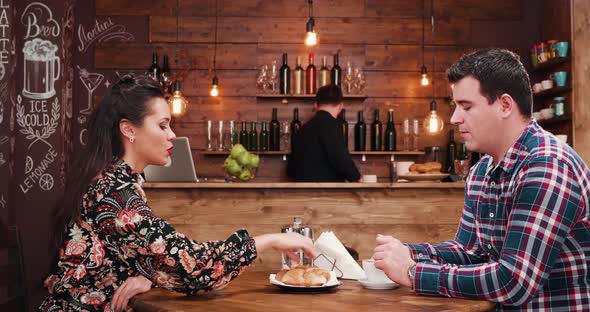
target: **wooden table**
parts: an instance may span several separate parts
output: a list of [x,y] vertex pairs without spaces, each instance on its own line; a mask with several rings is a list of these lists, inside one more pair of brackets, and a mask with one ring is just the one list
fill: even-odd
[[131,299],[134,311],[241,311],[306,312],[315,311],[340,312],[419,311],[488,311],[496,305],[486,301],[468,300],[442,297],[420,296],[415,295],[411,290],[402,287],[394,290],[369,290],[362,287],[357,281],[347,280],[342,280],[343,284],[330,292],[322,293],[288,293],[269,283],[269,273],[261,272],[246,272],[228,285],[225,289],[193,296],[188,296],[161,289],[155,289]]

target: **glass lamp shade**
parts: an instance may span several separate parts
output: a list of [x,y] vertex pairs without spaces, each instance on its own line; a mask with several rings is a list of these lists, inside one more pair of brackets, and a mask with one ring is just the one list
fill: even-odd
[[423,124],[427,134],[432,135],[434,135],[442,131],[442,130],[444,126],[444,122],[441,117],[437,114],[436,107],[436,102],[433,100],[431,103],[431,108],[430,112],[426,118],[424,120]]
[[168,103],[172,117],[180,117],[186,114],[188,106],[188,100],[181,94],[180,89],[180,82],[176,79],[174,91],[171,97],[168,98]]

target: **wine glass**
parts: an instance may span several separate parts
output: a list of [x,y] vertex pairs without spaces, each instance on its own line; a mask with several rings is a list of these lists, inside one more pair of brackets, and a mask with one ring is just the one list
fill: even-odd
[[365,87],[366,83],[366,79],[365,75],[363,71],[357,67],[356,67],[353,74],[354,76],[354,90],[356,94],[363,94]]
[[275,59],[272,63],[269,76],[267,81],[271,89],[272,94],[273,93],[278,93],[278,86],[277,88],[279,75],[278,72],[277,63]]
[[285,121],[281,123],[281,140],[282,150],[286,151],[290,151],[290,147],[291,131],[290,123]]
[[353,85],[354,79],[353,70],[351,62],[347,62],[346,68],[345,69],[345,73],[343,78],[344,80],[345,93],[348,94],[352,94]]
[[256,83],[259,90],[265,93],[267,88],[268,78],[268,65],[263,65],[257,77]]
[[455,173],[462,179],[459,181],[465,181],[465,179],[469,172],[470,166],[470,159],[455,159],[455,164],[454,162],[455,169]]

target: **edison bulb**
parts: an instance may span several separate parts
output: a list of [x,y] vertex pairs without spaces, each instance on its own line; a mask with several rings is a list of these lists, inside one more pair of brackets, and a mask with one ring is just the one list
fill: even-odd
[[188,101],[184,98],[180,92],[181,91],[175,91],[173,95],[169,98],[168,103],[170,108],[171,114],[174,117],[178,117],[182,116],[186,113],[188,104]]
[[424,127],[427,133],[433,135],[440,132],[443,128],[444,124],[443,120],[439,117],[436,111],[437,110],[432,110],[428,116],[424,119]]
[[308,46],[313,46],[317,45],[318,41],[318,37],[317,33],[314,32],[316,31],[311,31],[310,33],[309,30],[306,34],[305,41],[305,45]]
[[428,80],[427,74],[422,74],[421,83],[422,86],[428,86],[429,84],[429,78]]
[[210,91],[210,95],[214,97],[217,97],[219,94],[218,86],[217,85],[213,85]]

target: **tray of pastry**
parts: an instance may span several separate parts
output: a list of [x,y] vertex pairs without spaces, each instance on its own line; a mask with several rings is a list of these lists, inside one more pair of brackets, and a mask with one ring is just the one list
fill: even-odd
[[282,270],[276,274],[270,274],[269,279],[271,284],[276,286],[284,290],[295,292],[319,292],[331,290],[341,285],[341,283],[337,278],[335,272],[331,271],[329,272],[315,267],[303,266],[298,266],[288,270]]
[[438,162],[428,162],[424,163],[418,163],[412,164],[409,168],[409,172],[402,174],[398,175],[398,178],[407,180],[412,181],[437,181],[449,176],[449,173],[441,173],[442,164]]

